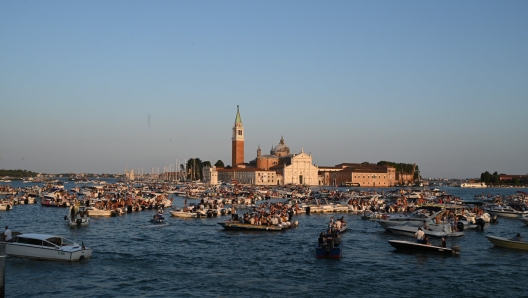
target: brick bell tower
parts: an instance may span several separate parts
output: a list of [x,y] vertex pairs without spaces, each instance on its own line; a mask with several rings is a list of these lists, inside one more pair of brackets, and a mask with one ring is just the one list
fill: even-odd
[[239,106],[237,104],[237,112],[234,125],[232,131],[233,132],[232,137],[232,166],[234,169],[238,165],[244,163],[244,130],[239,110]]

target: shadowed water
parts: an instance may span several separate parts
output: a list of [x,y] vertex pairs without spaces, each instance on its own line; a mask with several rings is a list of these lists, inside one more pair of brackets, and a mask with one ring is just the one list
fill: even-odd
[[[520,220],[500,218],[499,224],[488,226],[484,232],[468,230],[462,238],[448,239],[448,247],[454,244],[461,245],[461,256],[397,253],[386,241],[392,239],[412,239],[402,236],[396,236],[384,231],[376,222],[363,220],[358,215],[344,214],[322,214],[300,215],[293,218],[301,224],[298,228],[280,232],[260,232],[226,231],[216,224],[227,217],[207,219],[183,219],[166,216],[165,224],[155,225],[149,222],[155,211],[146,211],[108,218],[93,218],[88,227],[72,228],[62,223],[68,209],[43,207],[39,205],[20,205],[9,211],[0,213],[2,224],[10,226],[14,231],[57,234],[94,248],[91,260],[79,263],[55,262],[8,257],[6,261],[6,297],[100,297],[121,296],[144,297],[210,296],[217,297],[356,297],[418,297],[422,296],[451,297],[490,297],[494,296],[515,297],[526,296],[523,284],[524,277],[528,275],[528,252],[496,248],[483,235],[488,234],[512,237],[518,232],[528,238],[528,228]],[[316,259],[314,249],[318,235],[325,228],[331,216],[344,216],[348,222],[349,232],[343,234],[343,257],[339,260]],[[483,192],[513,194],[516,189],[493,189],[479,190],[447,188],[448,192],[466,199]],[[176,197],[174,204],[182,206],[182,200]],[[439,241],[432,238],[433,245]]]

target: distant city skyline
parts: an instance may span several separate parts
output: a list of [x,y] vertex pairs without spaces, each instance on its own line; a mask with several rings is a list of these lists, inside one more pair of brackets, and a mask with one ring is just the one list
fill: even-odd
[[528,41],[528,1],[369,2],[351,1],[318,2],[314,1],[261,2],[225,1],[178,2],[162,1],[19,2],[5,2],[0,11],[0,33],[3,41],[0,53],[0,168],[49,173],[123,173],[125,168],[151,170],[196,157],[214,163],[218,160],[231,165],[231,131],[238,104],[245,128],[245,163],[255,158],[258,145],[264,153],[277,144],[282,136],[292,152],[312,153],[315,166],[331,166],[346,162],[354,163],[387,161],[417,164],[424,178],[475,178],[485,171],[513,174],[528,174],[526,114],[528,110]]

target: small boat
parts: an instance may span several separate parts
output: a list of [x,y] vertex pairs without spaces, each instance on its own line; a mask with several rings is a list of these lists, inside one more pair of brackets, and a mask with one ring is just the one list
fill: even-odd
[[246,230],[269,231],[281,231],[298,225],[297,222],[290,224],[285,223],[277,225],[256,225],[248,223],[242,223],[239,221],[235,221],[229,220],[225,222],[216,223],[224,228],[224,229],[229,230]]
[[315,250],[316,250],[316,254],[317,258],[328,258],[337,259],[341,258],[342,254],[342,250],[343,242],[340,236],[337,236],[338,242],[336,246],[336,244],[333,237],[327,237],[325,242],[322,244],[318,243]]
[[159,224],[164,222],[164,218],[162,214],[162,213],[159,212],[157,213],[152,217],[154,218],[150,220],[152,223]]
[[87,210],[85,206],[72,206],[70,209],[70,217],[66,216],[65,217],[65,222],[71,226],[85,226],[89,224],[89,216]]
[[168,212],[174,217],[187,218],[195,218],[197,217],[197,213],[195,212],[179,210],[173,210]]
[[434,253],[453,254],[460,254],[460,246],[453,246],[450,248],[438,246],[423,244],[414,242],[397,240],[388,240],[389,244],[398,250],[408,252],[430,252]]
[[486,235],[486,237],[490,242],[496,246],[507,248],[517,249],[524,250],[528,250],[528,242],[524,241],[520,241],[506,238],[496,236]]
[[29,258],[53,260],[70,261],[82,261],[90,259],[92,252],[92,248],[86,248],[84,244],[80,245],[68,239],[58,236],[43,234],[21,234],[14,237],[12,242],[4,242],[6,246],[6,255],[20,257],[25,257]]
[[91,207],[87,207],[88,214],[91,216],[116,216],[116,211],[112,210],[103,210],[93,206],[89,206]]

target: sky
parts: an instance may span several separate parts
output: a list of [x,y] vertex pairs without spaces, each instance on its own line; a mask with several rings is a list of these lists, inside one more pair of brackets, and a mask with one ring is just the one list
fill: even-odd
[[417,164],[424,178],[473,178],[486,171],[513,174],[528,174],[528,1],[352,1],[132,1],[52,1],[2,1],[0,7],[0,168],[49,173],[123,173],[125,168],[149,172],[182,163],[189,158],[231,164],[231,135],[238,104],[245,131],[245,162],[254,159],[259,145],[265,155],[283,137],[291,151],[311,153],[316,166],[333,166],[337,164],[386,161]]

